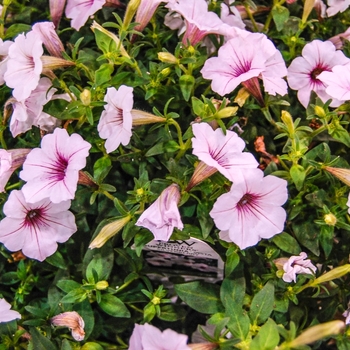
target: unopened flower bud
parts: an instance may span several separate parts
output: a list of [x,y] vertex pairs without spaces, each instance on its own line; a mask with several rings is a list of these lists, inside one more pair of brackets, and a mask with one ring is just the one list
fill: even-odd
[[131,216],[127,216],[123,217],[112,222],[104,226],[102,229],[90,244],[89,247],[90,249],[99,248],[103,246],[108,240],[114,236],[131,220]]
[[47,70],[52,70],[56,69],[70,66],[74,66],[76,64],[72,61],[68,61],[64,59],[58,57],[48,56],[43,55],[42,57],[41,55],[41,59],[43,67],[43,72],[45,72]]
[[133,109],[131,110],[132,120],[132,125],[135,126],[156,123],[162,123],[166,122],[166,119],[162,117],[157,116],[150,113],[139,110]]
[[317,104],[314,109],[316,115],[321,118],[325,118],[326,116],[326,114],[324,110],[321,106],[317,106]]
[[50,14],[52,21],[54,24],[56,28],[57,28],[61,19],[63,12],[65,6],[66,0],[50,0],[49,2]]
[[128,28],[139,6],[140,6],[141,0],[130,0],[127,6],[125,14],[123,21],[123,28],[126,29]]
[[281,118],[284,123],[287,127],[289,131],[294,130],[294,126],[293,119],[290,113],[284,110],[282,110],[281,114]]
[[314,287],[323,283],[331,281],[340,278],[349,273],[350,273],[350,264],[345,264],[345,265],[334,268],[330,271],[324,274],[312,281],[312,283],[308,284],[308,287]]
[[186,188],[186,191],[189,192],[193,187],[197,185],[201,182],[208,178],[216,172],[218,171],[215,167],[209,166],[205,163],[202,160],[197,166],[195,169],[193,174]]
[[335,215],[331,213],[324,215],[324,221],[327,225],[331,226],[335,226],[337,222],[337,219]]
[[218,345],[215,343],[197,343],[193,344],[188,344],[188,347],[192,350],[211,350],[216,349]]
[[158,55],[158,59],[162,62],[172,64],[178,64],[179,61],[178,60],[175,56],[168,52],[159,52]]
[[85,333],[84,328],[85,324],[83,319],[77,312],[73,311],[71,312],[65,312],[55,316],[51,319],[51,323],[55,326],[59,326],[68,327],[71,331],[73,338],[78,341],[82,341],[84,339]]
[[338,168],[326,166],[323,166],[322,168],[331,174],[336,177],[348,186],[350,186],[350,169],[342,168]]
[[84,89],[83,92],[80,93],[80,99],[84,106],[89,106],[91,102],[91,94],[90,90],[86,89]]
[[171,69],[168,67],[166,68],[164,68],[159,74],[160,78],[164,78],[166,77],[171,73]]
[[95,284],[95,288],[98,290],[103,290],[107,289],[109,285],[107,281],[103,280],[105,281],[100,281]]

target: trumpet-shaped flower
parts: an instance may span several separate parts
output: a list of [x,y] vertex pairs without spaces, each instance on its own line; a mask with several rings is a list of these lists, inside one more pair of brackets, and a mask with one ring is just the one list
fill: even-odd
[[15,251],[22,250],[23,254],[30,258],[42,261],[54,253],[57,249],[57,242],[61,243],[66,242],[77,229],[75,223],[75,216],[68,210],[70,206],[70,200],[56,204],[52,203],[48,198],[35,203],[27,203],[21,190],[13,190],[4,206],[3,212],[6,216],[0,223],[0,242],[4,244],[7,249],[11,251]]
[[10,46],[14,43],[11,41],[3,41],[1,38],[0,41],[0,55],[1,59],[0,64],[0,85],[3,85],[5,81],[4,80],[4,75],[7,69],[7,63],[9,59],[8,54],[8,53]]
[[284,95],[288,92],[286,82],[281,78],[287,75],[287,70],[283,59],[280,53],[269,39],[265,35],[257,33],[250,33],[239,29],[235,29],[237,35],[233,38],[227,41],[218,51],[218,57],[209,58],[205,63],[201,71],[204,78],[212,80],[211,86],[212,90],[222,96],[232,92],[241,82],[259,101],[258,94],[254,92],[256,83],[253,81],[258,78],[262,79],[265,91],[271,95],[277,94]]
[[187,45],[189,40],[190,45],[195,45],[200,42],[201,42],[204,37],[209,34],[221,34],[221,28],[224,24],[222,21],[214,12],[208,11],[208,6],[205,0],[172,0],[174,1],[169,1],[166,7],[182,15],[185,21],[186,30],[182,40],[183,45]]
[[270,238],[279,233],[283,230],[286,217],[286,213],[282,206],[288,198],[287,185],[286,181],[271,175],[264,177],[263,172],[259,169],[247,169],[244,173],[244,180],[233,184],[229,192],[222,195],[216,201],[210,214],[214,221],[217,228],[221,230],[220,234],[220,238],[226,241],[233,242],[242,249],[256,245],[262,238],[266,239]]
[[23,169],[20,174],[20,178],[27,182],[22,188],[22,190],[27,202],[33,203],[45,198],[49,198],[54,203],[58,203],[74,198],[80,170],[86,166],[86,157],[88,156],[91,145],[83,139],[80,135],[76,134],[69,135],[65,129],[56,128],[53,134],[48,134],[43,137],[41,144],[41,148],[35,148],[29,153],[26,160],[23,165]]
[[185,335],[177,333],[171,329],[167,329],[162,332],[157,328],[149,324],[139,325],[135,323],[135,326],[129,342],[129,350],[145,350],[149,349],[156,350],[190,350],[190,348],[187,344],[188,337]]
[[139,7],[137,9],[135,20],[135,22],[139,23],[134,29],[141,32],[144,29],[151,19],[157,8],[160,4],[162,2],[168,2],[168,0],[141,0]]
[[284,273],[282,279],[286,282],[292,282],[292,281],[296,282],[296,274],[308,274],[315,273],[317,269],[312,263],[310,259],[306,259],[308,255],[304,252],[300,252],[299,256],[291,256],[288,260],[288,261],[284,263],[283,267]]
[[42,42],[38,34],[30,30],[26,35],[22,34],[18,35],[13,43],[10,47],[8,53],[7,69],[4,75],[4,79],[8,87],[14,88],[13,93],[14,98],[18,101],[22,101],[29,97],[31,93],[37,86],[39,82],[41,73],[43,68],[43,64],[41,60],[43,53],[43,49]]
[[[307,44],[306,44],[302,51],[302,57],[296,57],[288,68],[288,74],[287,78],[289,86],[293,89],[298,91],[297,95],[300,102],[306,109],[310,100],[311,93],[313,90],[324,103],[332,97],[326,92],[326,85],[319,77],[322,72],[328,71],[330,72],[334,66],[347,64],[350,60],[340,51],[336,50],[334,45],[329,41],[323,42],[319,40],[315,40]],[[336,107],[340,105],[341,103],[335,99],[330,106]]]
[[11,310],[11,306],[5,299],[1,298],[0,299],[0,323],[7,322],[9,322],[15,319],[21,319],[21,315],[17,311]]
[[66,16],[71,19],[71,25],[74,29],[78,30],[85,24],[89,17],[102,8],[106,1],[107,0],[67,0],[67,3],[65,11]]
[[326,12],[328,17],[334,16],[335,15],[339,12],[344,12],[350,5],[350,0],[328,0],[327,3],[329,7],[327,8]]
[[67,327],[71,330],[71,333],[73,337],[76,341],[80,341],[84,340],[85,334],[84,328],[85,324],[83,318],[77,312],[73,311],[68,311],[55,316],[51,318],[51,321],[52,325],[56,326],[60,326]]
[[221,3],[221,10],[220,17],[223,22],[233,27],[238,27],[236,28],[245,29],[245,25],[243,21],[242,20],[241,15],[239,11],[233,4],[235,1],[230,0],[228,5],[227,3]]
[[32,150],[30,149],[16,149],[8,150],[0,149],[0,192],[5,192],[5,187],[9,179],[14,171],[21,166],[26,158],[27,154]]
[[192,125],[193,134],[196,137],[192,138],[193,153],[202,161],[209,166],[215,168],[231,181],[236,181],[241,179],[243,170],[250,168],[257,168],[258,163],[252,154],[248,152],[242,152],[245,147],[245,142],[234,131],[227,130],[225,135],[220,127],[214,131],[208,123],[198,123]]
[[175,227],[182,231],[183,225],[178,208],[178,204],[180,200],[180,194],[178,185],[172,184],[163,191],[155,202],[148,208],[144,211],[136,223],[136,225],[144,227],[150,230],[153,233],[155,240],[168,241]]
[[104,100],[107,103],[104,107],[99,123],[97,127],[100,138],[107,139],[105,146],[107,153],[109,153],[117,149],[120,144],[127,145],[129,142],[132,135],[131,128],[132,130],[132,119],[131,110],[133,106],[133,88],[123,85],[118,90],[113,87],[108,88]]

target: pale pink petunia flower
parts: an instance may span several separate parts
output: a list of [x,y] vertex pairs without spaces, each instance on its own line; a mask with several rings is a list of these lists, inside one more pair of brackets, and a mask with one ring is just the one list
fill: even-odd
[[84,340],[85,334],[84,328],[85,324],[83,318],[75,311],[69,311],[57,315],[51,318],[51,321],[52,325],[56,326],[60,326],[67,327],[71,330],[71,333],[73,337],[76,341],[80,341]]
[[337,100],[342,103],[343,102],[350,100],[350,63],[340,66],[334,66],[331,72],[327,71],[322,72],[317,78],[324,83],[326,87],[325,92],[332,98]]
[[9,49],[10,47],[13,43],[13,41],[3,41],[1,38],[0,41],[0,55],[1,59],[0,64],[0,85],[3,85],[5,81],[4,80],[4,75],[7,69],[7,63],[9,59],[8,54]]
[[209,214],[213,219],[217,228],[221,230],[220,234],[220,238],[229,242],[233,242],[242,249],[255,245],[262,239],[268,239],[279,233],[283,230],[286,217],[286,212],[281,206],[285,203],[288,197],[287,185],[287,181],[271,175],[264,177],[263,172],[259,169],[247,169],[244,173],[244,180],[233,184],[229,192],[222,195],[218,198]]
[[231,181],[237,181],[241,179],[243,171],[248,168],[256,168],[259,164],[251,153],[243,151],[245,147],[245,143],[243,139],[238,136],[235,132],[226,129],[226,136],[220,127],[214,131],[208,123],[195,123],[192,126],[194,137],[192,140],[193,154],[197,156],[202,161],[209,166],[215,168]]
[[175,227],[182,231],[183,225],[178,208],[178,204],[180,200],[180,194],[178,185],[172,184],[162,191],[162,192],[155,202],[143,212],[136,223],[136,225],[144,227],[150,230],[153,233],[155,240],[168,241]]
[[33,203],[45,198],[49,198],[54,203],[59,203],[70,199],[74,199],[80,170],[85,167],[87,158],[91,145],[76,133],[69,135],[65,129],[56,128],[52,134],[48,134],[44,136],[41,142],[41,148],[34,148],[28,155],[26,160],[23,165],[23,169],[20,173],[20,178],[27,182],[22,188],[22,190],[27,202]]
[[38,85],[43,68],[43,64],[41,60],[43,53],[43,46],[39,36],[35,32],[31,31],[25,35],[23,34],[18,35],[13,43],[10,47],[8,53],[7,69],[4,75],[4,79],[7,86],[14,89],[12,94],[17,101],[22,101],[29,97],[31,93]]
[[348,200],[346,204],[348,208],[348,212],[350,215],[350,194],[349,192],[348,199]]
[[221,10],[220,17],[223,22],[231,26],[232,27],[236,27],[241,29],[245,29],[245,24],[242,19],[239,11],[233,4],[235,1],[230,0],[228,5],[227,3],[221,3]]
[[180,334],[170,329],[167,329],[162,332],[157,328],[149,324],[139,325],[136,323],[129,342],[129,350],[146,350],[150,349],[155,350],[190,350],[190,347],[186,345],[188,339],[187,335]]
[[336,48],[338,50],[343,48],[344,41],[349,41],[350,39],[350,26],[346,31],[342,33],[332,37],[327,40],[331,41]]
[[316,272],[317,268],[312,263],[310,259],[306,259],[308,255],[304,252],[300,252],[299,256],[291,256],[288,260],[288,261],[284,263],[283,268],[284,273],[282,277],[283,280],[288,283],[293,281],[296,282],[296,274],[311,274]]
[[38,121],[40,117],[43,112],[43,107],[52,97],[57,90],[53,88],[51,90],[52,85],[51,80],[45,77],[40,79],[36,88],[32,92],[29,97],[22,101],[18,101],[15,99],[9,99],[5,105],[11,104],[13,109],[10,124],[10,130],[13,137],[14,137],[31,129],[33,125],[39,125]]
[[[319,40],[313,40],[313,41],[305,45],[302,51],[302,56],[294,59],[288,69],[288,74],[287,78],[290,88],[298,91],[297,95],[301,104],[306,108],[309,104],[311,93],[313,90],[321,100],[324,102],[332,98],[326,93],[326,85],[318,78],[321,73],[325,71],[331,71],[335,65],[346,65],[350,60],[341,51],[337,51],[334,45],[329,41],[323,42]],[[332,107],[337,107],[342,103],[337,100],[333,100],[331,104]]]
[[30,258],[42,261],[54,253],[57,249],[57,242],[62,243],[67,241],[77,229],[75,222],[75,216],[68,210],[72,202],[66,201],[56,204],[52,203],[48,198],[35,203],[27,203],[21,190],[13,190],[4,206],[3,211],[6,217],[0,222],[0,242],[4,244],[7,249],[11,251],[15,251],[22,250],[23,254]]
[[331,17],[335,15],[340,12],[342,13],[343,12],[348,9],[348,8],[350,5],[350,0],[328,0],[327,3],[329,7],[327,8],[326,12],[328,17]]
[[195,45],[202,41],[204,37],[210,34],[221,34],[221,28],[224,24],[223,22],[214,12],[208,11],[208,5],[205,0],[175,0],[167,2],[169,3],[165,6],[169,9],[182,15],[185,21],[186,29],[185,33],[182,39],[182,43],[187,46],[189,41],[189,45]]
[[12,310],[11,311],[11,306],[5,299],[1,298],[0,299],[0,323],[7,322],[9,322],[15,319],[21,319],[21,316],[19,312]]
[[62,16],[66,2],[66,0],[49,0],[50,16],[56,28],[58,28],[58,26]]
[[204,78],[212,80],[211,86],[212,90],[222,96],[232,92],[237,87],[241,84],[262,104],[264,103],[260,92],[260,88],[257,84],[257,78],[262,79],[265,91],[271,95],[279,94],[284,96],[287,92],[287,84],[282,78],[288,74],[284,61],[280,53],[269,39],[264,34],[256,33],[251,33],[236,28],[236,36],[226,42],[218,51],[218,57],[209,58],[205,63],[201,71]]
[[160,3],[163,2],[168,2],[168,0],[141,0],[139,7],[137,9],[135,20],[135,22],[139,23],[134,29],[138,31],[142,32],[143,30],[150,21]]
[[27,155],[32,149],[14,149],[8,150],[0,149],[0,192],[5,192],[5,187],[13,172],[21,166],[25,160]]
[[120,144],[124,145],[128,144],[132,135],[131,128],[132,130],[132,117],[131,112],[133,105],[133,88],[123,85],[118,88],[118,90],[113,87],[108,88],[104,100],[107,103],[104,107],[99,123],[97,127],[99,135],[102,139],[107,139],[105,146],[107,153],[109,153],[117,149]]
[[74,29],[78,30],[85,24],[89,17],[101,9],[106,2],[106,0],[67,0],[67,3],[65,11],[66,16],[71,19],[71,25]]

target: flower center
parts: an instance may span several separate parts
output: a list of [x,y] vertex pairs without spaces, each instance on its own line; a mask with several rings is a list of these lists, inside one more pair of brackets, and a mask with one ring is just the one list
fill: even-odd
[[26,216],[25,220],[25,224],[28,226],[38,226],[39,222],[41,221],[42,217],[41,209],[31,209],[33,210],[29,210]]
[[327,67],[323,67],[325,66],[318,65],[315,69],[314,68],[310,74],[311,79],[315,82],[315,81],[319,82],[318,78],[317,78],[319,74],[320,74],[324,71],[329,71],[331,70]]
[[244,194],[242,198],[241,198],[237,204],[238,209],[244,210],[251,206],[254,202],[256,198],[257,197],[249,193],[245,193],[247,194]]

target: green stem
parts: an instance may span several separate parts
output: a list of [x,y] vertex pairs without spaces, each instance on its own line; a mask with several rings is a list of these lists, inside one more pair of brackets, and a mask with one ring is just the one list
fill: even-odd
[[168,125],[174,125],[177,131],[178,136],[178,140],[180,147],[180,149],[182,149],[186,146],[185,145],[182,138],[182,132],[180,127],[178,123],[172,118],[168,119]]
[[115,197],[108,192],[104,190],[105,191],[101,191],[99,192],[105,195],[105,196],[113,201],[114,201]]
[[245,3],[244,6],[247,14],[252,23],[253,27],[255,32],[259,32],[259,30],[255,20],[250,10],[249,5]]
[[0,38],[3,39],[4,37],[4,31],[5,19],[7,11],[8,6],[11,4],[11,0],[4,0],[3,2],[3,6],[0,19]]

